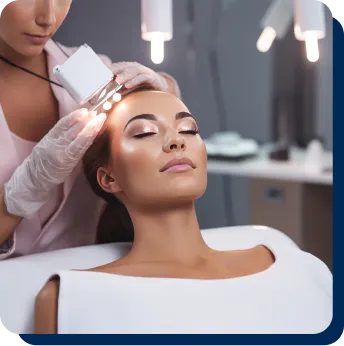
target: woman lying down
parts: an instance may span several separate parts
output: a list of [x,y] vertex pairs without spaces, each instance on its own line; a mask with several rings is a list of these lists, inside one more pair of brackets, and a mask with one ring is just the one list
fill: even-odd
[[111,263],[84,271],[60,271],[44,286],[36,298],[35,311],[35,333],[44,333],[238,333],[319,333],[328,327],[332,318],[332,277],[330,271],[319,259],[288,244],[263,238],[255,239],[256,246],[242,250],[217,251],[207,246],[202,237],[195,212],[194,202],[204,194],[207,183],[207,154],[194,117],[183,103],[171,94],[149,90],[137,90],[123,98],[111,111],[101,133],[86,154],[83,161],[87,177],[95,192],[106,199],[110,204],[121,202],[129,213],[134,229],[134,239],[132,247],[127,255]]

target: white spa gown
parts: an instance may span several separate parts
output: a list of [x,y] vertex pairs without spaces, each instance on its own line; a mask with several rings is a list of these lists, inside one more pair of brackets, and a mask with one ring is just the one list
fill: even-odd
[[143,278],[93,272],[69,271],[62,271],[58,273],[60,277],[60,289],[58,305],[58,333],[65,334],[71,333],[92,334],[105,333],[110,334],[145,333],[208,334],[238,334],[310,334],[323,332],[330,325],[332,318],[332,274],[322,262],[313,256],[287,244],[263,244],[275,254],[275,263],[263,272],[239,278],[211,280],[159,278]]

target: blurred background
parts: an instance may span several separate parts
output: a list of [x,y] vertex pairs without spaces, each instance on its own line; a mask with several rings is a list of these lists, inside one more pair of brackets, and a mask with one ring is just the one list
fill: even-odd
[[[175,77],[180,86],[183,100],[197,119],[202,136],[207,142],[209,157],[209,178],[207,193],[196,205],[201,229],[237,225],[258,224],[274,227],[289,235],[302,248],[316,255],[332,267],[332,23],[332,16],[327,8],[323,7],[324,24],[319,25],[326,28],[326,37],[319,39],[319,59],[313,63],[308,60],[305,42],[296,39],[294,31],[293,18],[287,27],[277,29],[285,32],[273,42],[270,49],[257,47],[257,41],[270,21],[283,24],[288,11],[283,9],[281,18],[270,18],[277,1],[265,0],[173,0],[173,39],[165,44],[165,56],[163,62],[157,65],[152,62],[149,42],[143,40],[141,36],[141,0],[74,0],[68,17],[56,36],[59,42],[68,46],[77,46],[87,43],[98,53],[107,54],[114,62],[127,61],[136,61],[157,71],[165,71]],[[277,9],[277,16],[281,16],[281,10]],[[268,41],[269,32],[264,33]]]

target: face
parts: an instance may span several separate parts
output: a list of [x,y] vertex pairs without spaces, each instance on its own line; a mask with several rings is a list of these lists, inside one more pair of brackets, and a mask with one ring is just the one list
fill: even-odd
[[206,188],[207,180],[207,157],[205,145],[198,133],[198,127],[196,121],[182,102],[171,94],[153,91],[145,91],[135,93],[124,98],[115,108],[109,116],[109,129],[111,133],[111,160],[106,168],[98,170],[98,182],[108,192],[114,193],[126,204],[133,204],[142,206],[171,205],[194,200],[202,196]]
[[38,55],[42,52],[44,47],[48,40],[52,37],[64,20],[69,10],[72,0],[17,0],[7,5],[3,11],[0,18],[0,40],[17,53],[26,56],[33,56]]

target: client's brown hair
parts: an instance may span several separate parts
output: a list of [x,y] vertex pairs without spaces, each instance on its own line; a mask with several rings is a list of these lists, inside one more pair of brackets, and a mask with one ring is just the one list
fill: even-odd
[[[109,129],[109,116],[105,122],[100,132],[89,149],[88,149],[83,158],[83,166],[86,177],[91,187],[95,194],[103,198],[108,204],[101,217],[97,229],[97,243],[122,242],[133,241],[134,235],[134,231],[130,216],[126,208],[113,194],[105,192],[99,185],[97,179],[97,172],[100,167],[104,167],[110,161],[111,149],[110,145],[111,139]],[[155,90],[155,89],[147,85],[141,85],[140,87],[126,93],[123,97],[124,98],[133,93],[142,91]]]

